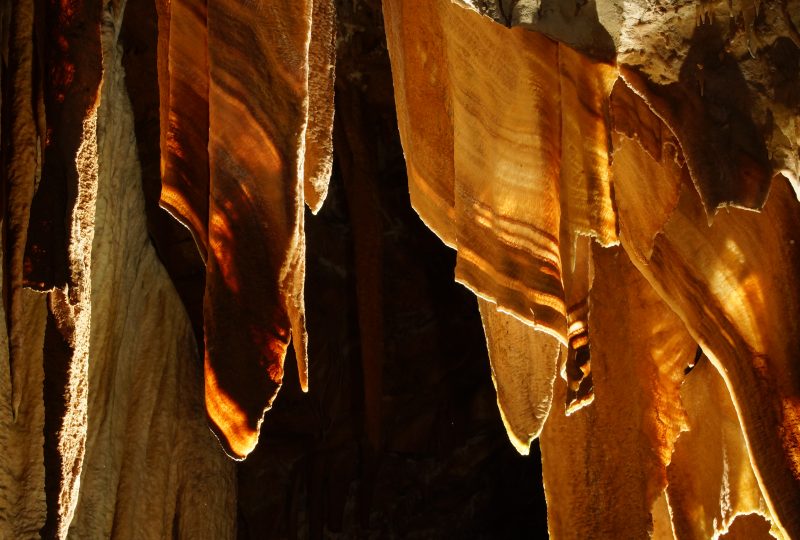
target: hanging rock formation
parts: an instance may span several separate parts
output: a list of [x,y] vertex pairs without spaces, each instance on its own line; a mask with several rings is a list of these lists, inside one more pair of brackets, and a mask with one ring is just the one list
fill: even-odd
[[[732,399],[758,483],[740,482],[741,496],[765,503],[730,507],[724,491],[716,504],[724,514],[704,532],[725,532],[737,513],[761,512],[772,520],[775,535],[800,535],[800,379],[797,367],[798,298],[790,284],[798,272],[796,196],[798,145],[796,92],[778,89],[776,81],[798,80],[797,4],[790,2],[680,2],[661,5],[657,2],[388,2],[384,6],[401,135],[408,163],[412,203],[425,223],[459,253],[455,278],[479,295],[500,409],[513,443],[523,450],[548,417],[542,436],[544,476],[551,533],[558,537],[639,536],[653,531],[652,505],[664,487],[678,537],[693,537],[680,510],[681,486],[669,486],[667,472],[679,432],[689,430],[678,390],[698,344],[720,374]],[[565,348],[559,378],[549,378],[559,357],[508,330],[523,325],[557,338]],[[637,446],[613,430],[650,439],[631,457],[623,455]],[[636,291],[637,302],[624,302],[625,290]],[[615,271],[605,251],[614,244]],[[649,293],[654,306],[638,312]],[[672,348],[677,335],[683,335],[683,346]],[[632,469],[617,472],[609,463]],[[538,389],[532,397],[526,383]]]
[[204,313],[206,410],[218,436],[231,457],[244,458],[256,445],[260,423],[282,382],[284,356],[292,336],[302,387],[307,388],[306,336],[303,291],[305,261],[304,202],[317,211],[323,201],[331,165],[333,93],[332,64],[333,46],[333,7],[329,0],[294,2],[212,2],[180,0],[163,9],[161,16],[169,19],[169,32],[159,36],[168,55],[160,82],[165,164],[161,204],[190,229],[206,264]]
[[[28,237],[28,256],[18,265],[4,265],[4,284],[23,279],[46,294],[23,289],[11,302],[14,315],[6,311],[11,338],[2,340],[4,437],[2,536],[10,538],[53,537],[160,537],[173,530],[187,536],[231,537],[235,530],[235,490],[232,465],[221,455],[204,419],[201,395],[202,383],[196,344],[187,315],[147,236],[133,113],[126,89],[119,36],[124,10],[112,4],[87,3],[35,6],[55,10],[37,24],[76,24],[59,37],[62,53],[92,56],[103,63],[58,64],[54,71],[66,70],[65,78],[40,79],[41,64],[10,55],[18,79],[30,81],[13,89],[21,103],[17,118],[31,105],[44,121],[32,121],[3,132],[7,165],[29,163],[23,182],[7,185],[7,195],[6,218],[26,221],[24,200],[36,192],[29,220],[48,234]],[[39,59],[44,53],[31,38],[35,21],[25,13],[34,6],[22,1],[3,13],[18,34],[26,31]],[[48,248],[58,245],[57,230],[67,218],[65,262]],[[71,99],[91,103],[84,109],[60,105]],[[67,200],[74,201],[67,215],[57,213]],[[84,86],[89,72],[94,85]],[[69,199],[59,199],[59,193],[71,193]]]
[[[500,416],[513,446],[524,455],[540,437],[550,535],[557,538],[800,537],[800,295],[795,285],[800,268],[800,3],[796,0],[383,0],[382,10],[411,203],[424,223],[455,253],[455,279],[477,295]],[[285,358],[294,355],[301,391],[310,392],[305,305],[306,217],[321,211],[333,169],[334,133],[352,229],[363,390],[365,454],[373,481],[383,451],[404,447],[381,422],[387,411],[385,356],[389,345],[382,279],[386,217],[380,213],[376,147],[365,141],[358,60],[351,57],[346,80],[335,81],[336,47],[358,57],[351,26],[336,24],[336,9],[377,14],[378,7],[355,0],[0,0],[3,313],[0,354],[0,537],[234,537],[237,524],[234,464],[255,450],[264,416],[283,383]]]

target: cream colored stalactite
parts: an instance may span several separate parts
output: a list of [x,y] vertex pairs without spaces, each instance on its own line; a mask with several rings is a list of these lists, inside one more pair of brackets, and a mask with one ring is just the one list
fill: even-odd
[[560,357],[560,345],[556,339],[507,314],[498,311],[496,305],[479,298],[479,306],[485,334],[499,410],[511,442],[520,454],[527,455],[533,440],[538,437],[551,408],[554,382]]
[[648,102],[653,110],[671,127],[680,142],[690,173],[711,220],[718,208],[730,205],[756,209],[763,206],[773,175],[780,172],[790,180],[797,191],[800,156],[797,133],[798,103],[791,95],[797,84],[797,72],[782,66],[794,64],[799,40],[796,29],[799,3],[795,0],[775,2],[754,2],[746,0],[660,3],[638,0],[624,5],[617,59],[626,79]]
[[305,138],[305,152],[303,161],[304,191],[305,202],[314,215],[319,211],[326,197],[333,164],[333,146],[332,135],[334,116],[334,97],[336,38],[336,7],[333,0],[313,0],[313,6],[308,57],[309,62],[307,88],[308,101],[307,124]]
[[58,538],[66,538],[77,505],[85,453],[88,424],[88,375],[90,356],[91,322],[92,305],[90,296],[92,248],[96,224],[95,216],[98,176],[97,117],[98,100],[84,118],[80,144],[76,158],[76,165],[78,181],[76,200],[70,218],[69,262],[71,283],[63,289],[55,289],[51,295],[51,307],[60,325],[69,327],[72,356],[68,366],[65,393],[65,411],[58,437],[58,453],[61,459],[60,486],[56,532]]
[[756,513],[769,516],[758,483],[751,467],[746,445],[730,395],[722,379],[707,359],[701,358],[698,364],[687,376],[681,390],[681,401],[687,414],[687,430],[680,435],[667,471],[669,483],[667,490],[676,539],[711,538],[727,532],[737,515]]
[[91,301],[92,311],[88,376],[88,431],[78,504],[68,533],[74,538],[162,538],[176,533],[183,538],[233,538],[235,534],[235,484],[233,467],[220,451],[205,422],[202,401],[202,379],[198,353],[188,317],[148,238],[133,116],[121,64],[122,52],[116,38],[122,13],[107,18],[103,31],[104,82],[97,117],[98,176],[96,185],[95,232],[91,254]]
[[666,469],[676,439],[685,422],[679,396],[684,367],[695,356],[696,344],[677,317],[664,303],[633,266],[622,248],[601,248],[594,244],[593,255],[595,274],[590,296],[589,333],[595,399],[593,403],[567,416],[562,404],[567,392],[566,382],[556,378],[554,403],[541,436],[543,475],[548,508],[548,524],[551,538],[643,538],[654,530],[654,506],[667,484]]
[[[760,50],[779,37],[786,37],[798,44],[786,15],[797,14],[798,0],[784,0],[773,2],[765,2],[761,0],[686,0],[675,2],[667,0],[598,0],[598,12],[608,16],[600,18],[614,39],[620,62],[640,70],[653,82],[664,85],[679,81],[681,70],[691,47],[693,35],[703,26],[707,30],[714,25],[726,42],[726,53],[732,54],[741,62],[745,57],[758,58]],[[760,17],[757,27],[753,22]]]

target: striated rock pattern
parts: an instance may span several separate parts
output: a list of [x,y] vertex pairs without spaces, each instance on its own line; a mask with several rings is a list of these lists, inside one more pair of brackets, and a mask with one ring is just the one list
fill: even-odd
[[[230,538],[260,532],[261,514],[307,497],[309,528],[289,526],[318,538],[356,513],[365,533],[385,479],[414,491],[402,471],[420,469],[397,456],[424,455],[433,450],[454,455],[452,466],[428,465],[425,489],[438,478],[465,478],[463,471],[486,467],[496,447],[480,441],[490,372],[500,416],[514,449],[535,455],[540,440],[549,533],[556,538],[800,538],[800,3],[797,0],[0,0],[0,162],[3,171],[0,329],[0,537]],[[393,120],[371,117],[376,103],[395,108],[412,204],[422,220],[455,254],[455,279],[477,296],[478,312],[441,326],[454,332],[482,320],[489,360],[482,391],[445,361],[475,342],[450,347],[429,321],[435,308],[418,284],[430,282],[400,238],[381,177],[403,177],[399,149],[396,156],[371,136],[395,140]],[[343,193],[320,223],[348,235],[346,242],[317,228],[322,256],[307,258],[328,271],[328,286],[313,288],[325,314],[311,321],[354,344],[324,341],[320,396],[302,402],[310,387],[306,314],[306,218],[320,213],[336,168]],[[278,415],[275,453],[240,468],[238,509],[235,467],[257,444],[265,415],[284,381],[284,359],[294,357],[299,385],[290,403],[311,403],[296,419]],[[254,502],[261,486],[240,477],[281,478],[288,503]],[[477,500],[440,511],[452,519],[475,519]],[[379,529],[441,531],[409,510],[402,527]],[[382,13],[387,48],[366,31]],[[299,488],[298,462],[307,467],[307,489]]]
[[[26,104],[45,106],[36,113],[47,117],[47,122],[32,121],[2,132],[6,162],[23,164],[31,153],[34,159],[25,176],[34,195],[24,264],[3,266],[4,284],[15,282],[6,275],[13,272],[43,293],[23,289],[13,302],[16,315],[5,312],[12,337],[2,339],[3,478],[0,535],[7,538],[58,537],[100,538],[104,537],[145,538],[174,534],[184,537],[233,537],[235,529],[234,469],[221,453],[203,418],[201,372],[195,339],[186,312],[148,238],[133,113],[125,85],[119,34],[124,10],[121,5],[85,2],[46,6],[62,12],[36,24],[59,21],[61,53],[84,56],[96,44],[97,65],[84,59],[68,69],[66,78],[41,79],[30,65],[18,73],[29,77]],[[25,16],[26,1],[11,9],[11,28],[27,28],[29,42],[35,26]],[[65,262],[48,246],[58,246],[57,228],[62,220],[66,225]],[[59,105],[71,100],[91,105],[84,109]],[[88,88],[82,83],[93,74],[103,76]],[[19,202],[26,193],[20,184],[12,190]],[[7,205],[20,218],[24,205]],[[31,132],[37,138],[30,148],[25,141]],[[48,234],[34,236],[37,225]],[[70,200],[69,213],[59,214]]]
[[162,8],[161,18],[168,18],[169,32],[160,35],[162,55],[161,87],[163,175],[162,205],[190,229],[206,264],[204,311],[206,407],[213,427],[230,456],[242,459],[255,447],[264,410],[270,406],[283,380],[283,360],[292,337],[302,386],[307,388],[306,336],[303,291],[305,261],[304,202],[315,212],[323,202],[331,166],[333,105],[332,57],[334,49],[333,5],[330,0],[294,2],[213,2],[180,0]]
[[[792,283],[798,274],[796,170],[800,104],[775,82],[796,79],[800,70],[796,24],[800,6],[792,2],[578,2],[442,2],[386,1],[384,11],[412,202],[423,221],[457,252],[456,279],[479,295],[500,409],[513,444],[523,450],[547,418],[541,439],[550,531],[557,537],[635,537],[672,532],[680,539],[725,533],[737,515],[759,512],[771,521],[774,536],[800,536],[800,378],[797,371],[798,305]],[[733,410],[756,481],[749,481],[739,458],[743,447],[732,435],[690,443],[703,435],[695,412],[702,395],[690,395],[697,349],[720,374],[733,409],[722,399],[706,400],[707,414],[729,419]],[[700,480],[714,498],[685,480],[713,469],[683,454],[691,443],[723,448],[721,457],[707,456],[726,469],[722,486],[713,477]],[[548,334],[562,343],[561,361],[545,346]],[[562,376],[547,378],[557,362]],[[672,528],[660,524],[665,515],[671,516]],[[702,503],[706,515],[691,513]]]

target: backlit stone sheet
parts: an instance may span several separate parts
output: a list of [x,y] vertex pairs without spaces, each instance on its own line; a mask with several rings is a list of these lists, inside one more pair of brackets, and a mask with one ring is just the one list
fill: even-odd
[[243,459],[256,444],[260,422],[283,381],[283,361],[292,338],[302,387],[307,389],[306,337],[303,292],[305,260],[304,203],[317,212],[324,198],[331,169],[333,101],[334,6],[330,0],[294,2],[206,2],[198,0],[179,0],[170,6],[168,43],[160,52],[167,55],[168,74],[162,71],[162,106],[168,107],[163,162],[162,205],[191,229],[206,263],[206,288],[204,306],[206,404],[211,424],[229,455]]
[[[255,445],[264,409],[269,407],[283,380],[283,361],[290,339],[294,338],[302,385],[306,386],[305,343],[302,298],[304,254],[302,160],[307,107],[306,90],[311,2],[232,3],[210,3],[208,18],[209,46],[209,245],[204,312],[206,340],[206,407],[222,443],[233,456],[244,457]],[[246,54],[248,62],[239,61]]]
[[760,483],[771,512],[790,535],[797,528],[800,515],[799,456],[798,379],[794,351],[798,336],[798,299],[791,283],[798,270],[797,238],[798,222],[797,203],[787,181],[774,181],[769,200],[761,214],[737,209],[718,214],[709,228],[698,198],[688,185],[683,188],[680,203],[655,243],[650,260],[633,259],[636,265],[682,319],[722,375],[734,401]]
[[162,186],[160,204],[191,231],[203,259],[207,260],[208,244],[209,170],[208,149],[208,69],[207,0],[175,0],[169,2],[167,14],[161,15],[167,35],[160,28],[162,45],[159,61],[167,66],[168,76],[160,80],[162,99],[162,135],[165,139],[162,149]]
[[676,538],[710,538],[728,530],[738,515],[756,513],[769,516],[750,463],[747,449],[733,404],[723,380],[708,359],[701,357],[697,365],[687,376],[681,390],[681,403],[687,414],[687,430],[678,437],[667,473],[669,484],[667,492]]
[[[541,419],[528,404],[552,402],[547,423],[561,421],[560,436],[542,434],[552,534],[568,537],[575,533],[641,536],[652,530],[653,503],[671,495],[665,473],[678,432],[687,428],[678,389],[684,369],[694,364],[698,343],[726,383],[758,482],[740,484],[742,498],[762,501],[776,535],[797,535],[800,516],[800,378],[794,361],[800,312],[792,283],[798,273],[796,239],[798,211],[789,184],[772,176],[780,171],[793,183],[797,144],[793,132],[798,103],[782,91],[769,92],[766,73],[794,58],[780,36],[793,40],[791,9],[732,2],[730,26],[715,18],[720,3],[680,3],[667,15],[658,3],[587,2],[570,15],[537,2],[384,2],[401,137],[407,158],[412,203],[425,223],[458,252],[456,279],[479,295],[500,409],[514,445],[523,452]],[[552,355],[541,353],[503,318],[512,317],[559,340],[566,347],[554,391],[546,384],[526,386],[508,373],[524,373],[532,385],[552,363]],[[657,373],[635,373],[625,388],[644,384],[646,399],[621,408],[623,388],[600,402],[603,385],[619,384],[620,372],[598,363],[627,354],[652,361]],[[648,432],[647,421],[656,423],[661,433],[628,458],[605,434],[633,420],[628,430]],[[611,42],[623,62],[617,66],[600,61],[608,51],[584,46],[580,38],[604,27],[622,32]],[[626,269],[604,270],[597,268],[620,238]],[[681,348],[665,352],[664,320],[671,320],[684,338]],[[636,462],[625,480],[603,474],[617,461]],[[608,289],[621,276],[616,309],[601,310]],[[738,513],[754,511],[746,505],[733,508],[714,526],[721,532]],[[591,454],[582,467],[573,467],[568,448]],[[667,499],[656,508],[659,535],[678,528],[662,526]],[[659,305],[657,316],[635,311],[646,298]],[[538,33],[503,26],[522,25],[579,47],[579,52]],[[658,44],[658,12],[671,32]],[[618,336],[611,320],[630,330],[630,337]],[[607,358],[605,346],[626,343]],[[596,18],[587,27],[579,20],[593,12]],[[555,20],[575,20],[575,32]],[[637,495],[608,496],[641,488]],[[664,406],[675,422],[664,423]],[[689,8],[698,15],[685,25]],[[599,505],[586,513],[589,499]]]
[[[411,200],[423,220],[449,245],[457,249],[456,279],[498,309],[568,345],[563,373],[571,385],[566,400],[572,410],[592,401],[588,341],[587,298],[591,283],[590,238],[608,246],[618,242],[608,169],[609,134],[607,130],[608,96],[617,73],[612,65],[590,59],[540,34],[517,29],[509,31],[451,3],[385,2],[384,10],[395,84],[399,124],[408,164]],[[503,366],[520,362],[510,357],[505,362],[495,350],[496,382],[502,378]],[[518,426],[511,430],[515,445],[522,449],[527,438]],[[508,425],[513,399],[499,398]],[[549,409],[549,394],[540,396],[544,412]],[[537,421],[531,419],[527,432],[537,433]],[[533,358],[529,352],[519,351],[517,358]],[[483,304],[484,323],[492,309]],[[548,367],[553,358],[536,359]],[[501,339],[487,336],[490,346]],[[511,321],[499,326],[506,332]]]
[[[667,484],[667,470],[675,440],[686,422],[679,396],[685,366],[694,358],[696,344],[681,322],[634,267],[621,247],[606,249],[595,246],[592,252],[595,269],[594,282],[589,299],[590,307],[592,370],[595,397],[593,403],[567,416],[562,406],[553,406],[541,436],[543,474],[548,506],[548,524],[551,536],[558,538],[642,538],[653,529],[653,505]],[[567,390],[565,380],[556,381],[556,403],[563,399]]]
[[[622,242],[637,267],[679,316],[723,376],[734,403],[770,511],[786,531],[793,531],[799,517],[797,469],[800,465],[797,452],[800,429],[797,418],[800,383],[791,351],[797,339],[798,295],[787,285],[797,273],[796,223],[799,218],[789,183],[782,179],[774,180],[770,196],[761,213],[735,209],[718,212],[710,226],[704,208],[685,167],[678,173],[675,160],[666,153],[657,159],[639,143],[617,137],[619,162],[612,167],[622,232]],[[649,208],[656,236],[625,233],[644,218],[643,208]],[[633,138],[642,142],[651,123],[645,120]]]
[[[562,239],[565,250],[577,233],[598,238],[605,246],[617,242],[607,172],[606,97],[616,75],[612,66],[589,60],[542,35],[517,29],[509,31],[476,14],[445,1],[423,2],[386,2],[384,9],[395,84],[400,131],[409,164],[411,199],[423,220],[459,252],[455,278],[507,312],[567,342],[565,293],[562,281]],[[579,100],[583,111],[573,116],[562,115],[562,98],[569,105]],[[414,39],[417,27],[421,38]]]
[[453,148],[453,106],[451,98],[449,56],[444,31],[443,19],[449,8],[445,2],[390,1],[383,3],[384,21],[391,59],[398,124],[405,155],[411,202],[421,219],[449,246],[456,248],[454,155]]
[[336,51],[336,8],[333,0],[313,0],[313,6],[308,57],[308,104],[307,125],[305,139],[305,152],[303,157],[304,189],[305,203],[314,214],[319,211],[326,197],[333,164],[333,144],[332,135],[334,115],[334,94]]

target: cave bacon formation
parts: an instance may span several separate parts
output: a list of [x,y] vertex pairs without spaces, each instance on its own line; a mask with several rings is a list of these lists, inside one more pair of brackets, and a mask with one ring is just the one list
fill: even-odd
[[[423,221],[456,253],[455,279],[477,294],[500,413],[512,444],[523,455],[540,438],[550,534],[556,538],[658,538],[755,537],[800,538],[800,250],[800,39],[799,0],[383,0],[383,12],[411,202]],[[336,41],[335,0],[0,0],[3,291],[0,360],[0,538],[149,536],[233,537],[236,525],[235,470],[207,428],[206,420],[229,457],[243,460],[257,444],[261,422],[282,384],[284,359],[292,343],[302,389],[309,390],[305,318],[305,208],[320,210],[332,169],[333,71]],[[146,148],[134,110],[138,107],[157,112],[160,205],[189,230],[205,269],[201,344],[176,287],[148,237]],[[126,80],[122,36],[148,31],[125,25],[126,12],[153,27],[152,104],[142,81]]]
[[162,9],[163,30],[160,34],[160,74],[163,172],[161,205],[190,229],[205,262],[206,276],[204,303],[205,369],[205,401],[210,423],[229,456],[242,460],[256,446],[261,420],[282,384],[284,356],[292,339],[302,388],[309,388],[303,288],[305,273],[304,204],[316,213],[325,198],[332,162],[334,7],[332,0],[213,2],[202,0],[174,0]]
[[523,454],[540,435],[550,534],[558,538],[671,536],[699,539],[726,533],[738,515],[763,515],[775,537],[800,537],[800,294],[794,284],[800,271],[798,181],[800,101],[798,92],[800,3],[794,2],[612,2],[385,0],[383,4],[400,133],[406,158],[412,204],[424,222],[457,253],[455,278],[478,295],[500,411],[512,443]]

